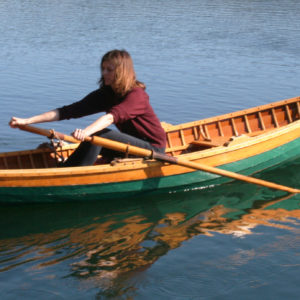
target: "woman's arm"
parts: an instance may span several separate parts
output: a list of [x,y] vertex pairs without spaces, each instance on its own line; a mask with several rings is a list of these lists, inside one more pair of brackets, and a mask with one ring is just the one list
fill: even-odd
[[72,134],[75,138],[79,140],[84,141],[85,137],[92,135],[92,134],[101,130],[109,126],[114,123],[114,118],[112,114],[109,113],[102,116],[94,122],[88,126],[84,129],[76,129]]
[[26,125],[36,123],[50,122],[59,120],[59,113],[57,109],[47,112],[43,113],[42,114],[33,116],[29,118],[22,118],[12,117],[9,123],[9,125],[13,128],[15,128],[19,126],[20,125]]

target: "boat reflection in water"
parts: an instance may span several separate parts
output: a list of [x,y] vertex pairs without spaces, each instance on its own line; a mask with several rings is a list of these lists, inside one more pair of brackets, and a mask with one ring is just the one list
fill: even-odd
[[104,289],[113,285],[115,280],[125,274],[140,272],[151,265],[170,250],[181,246],[183,242],[200,235],[212,236],[217,233],[234,235],[239,237],[251,234],[254,228],[260,225],[269,226],[294,230],[294,226],[300,224],[299,196],[271,190],[240,182],[235,182],[212,188],[200,190],[179,191],[171,194],[161,194],[144,197],[140,199],[127,199],[112,201],[108,203],[102,202],[27,205],[3,207],[5,217],[1,221],[0,255],[6,259],[1,259],[0,271],[5,273],[23,265],[27,269],[42,271],[50,266],[54,267],[64,263],[70,273],[63,275],[81,279],[91,279]]
[[[164,255],[170,250],[178,247],[185,241],[196,235],[207,235],[211,236],[215,233],[230,234],[240,237],[251,233],[256,226],[261,225],[283,228],[292,230],[291,226],[286,225],[286,222],[294,223],[296,218],[300,220],[300,209],[290,210],[283,208],[271,208],[284,202],[290,207],[291,196],[286,196],[257,204],[258,201],[253,203],[254,207],[235,208],[226,206],[215,199],[215,205],[202,209],[198,206],[198,211],[193,214],[195,207],[202,200],[193,200],[189,203],[187,199],[178,211],[170,211],[163,214],[161,209],[151,215],[156,215],[157,219],[149,218],[145,213],[125,217],[121,220],[115,220],[111,219],[96,226],[91,224],[91,228],[85,228],[85,232],[69,236],[73,243],[82,243],[83,235],[86,245],[91,245],[84,258],[72,265],[75,276],[90,276],[91,274],[112,279],[125,272],[141,270],[155,262],[159,257]],[[115,215],[116,219],[121,216]]]

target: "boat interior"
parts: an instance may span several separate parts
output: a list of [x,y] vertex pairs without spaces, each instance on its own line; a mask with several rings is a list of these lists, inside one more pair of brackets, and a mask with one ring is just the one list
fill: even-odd
[[[173,125],[162,122],[164,128],[167,136],[167,143],[166,154],[173,156],[200,151],[217,147],[223,146],[227,147],[245,140],[272,130],[274,130],[292,123],[300,119],[300,97],[297,97],[233,113],[178,125]],[[77,145],[73,144],[62,145],[61,141],[51,141],[51,143],[46,143],[33,150],[0,153],[0,169],[24,169],[47,168],[56,168],[60,162],[64,160],[73,152]]]

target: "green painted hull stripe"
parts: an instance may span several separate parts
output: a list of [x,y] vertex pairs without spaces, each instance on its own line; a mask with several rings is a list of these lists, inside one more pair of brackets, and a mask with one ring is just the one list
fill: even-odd
[[[103,184],[67,186],[43,187],[16,187],[0,188],[0,202],[40,202],[70,200],[84,199],[92,195],[94,199],[104,199],[128,196],[132,194],[142,193],[160,189],[167,189],[171,190],[190,185],[197,185],[198,188],[206,186],[225,183],[231,180],[231,179],[200,171],[196,171],[188,173],[164,177],[154,178],[143,180],[123,182]],[[287,144],[258,155],[232,163],[220,166],[220,168],[231,171],[243,174],[251,174],[281,163],[287,160],[293,159],[300,155],[300,139],[297,139]]]

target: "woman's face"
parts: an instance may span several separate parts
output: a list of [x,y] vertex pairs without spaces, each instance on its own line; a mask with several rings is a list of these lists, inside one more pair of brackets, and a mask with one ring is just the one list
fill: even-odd
[[101,68],[101,72],[104,82],[105,85],[110,86],[112,85],[115,79],[115,66],[111,63],[107,61],[104,61],[102,64]]

